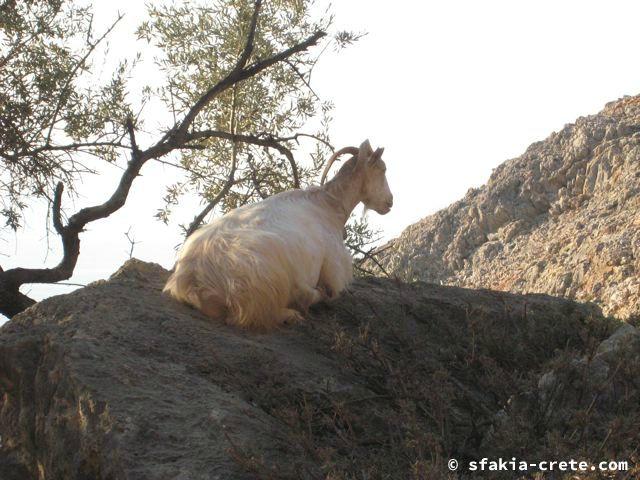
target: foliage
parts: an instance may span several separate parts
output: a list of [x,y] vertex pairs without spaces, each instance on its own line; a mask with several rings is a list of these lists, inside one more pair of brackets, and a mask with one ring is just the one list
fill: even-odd
[[360,276],[373,274],[364,266],[367,261],[373,262],[385,276],[389,276],[382,266],[375,257],[378,253],[375,245],[379,242],[381,231],[372,229],[366,216],[358,217],[354,213],[345,227],[345,243],[354,256],[354,274]]
[[126,78],[131,66],[125,61],[121,62],[113,73],[100,82],[90,74],[92,67],[90,56],[114,26],[96,38],[92,25],[93,18],[90,9],[59,0],[6,1],[0,5],[0,163],[1,211],[7,227],[15,230],[21,225],[23,210],[31,198],[50,198],[58,181],[63,181],[71,191],[81,175],[93,170],[79,153],[86,153],[103,160],[114,162],[125,133],[125,118],[132,114],[126,93]]
[[[161,78],[160,87],[144,86],[141,96],[134,97],[131,80],[142,55],[120,60],[109,73],[102,45],[123,17],[119,15],[105,31],[95,34],[92,10],[67,0],[6,1],[0,5],[0,208],[8,229],[18,230],[29,201],[45,198],[51,205],[50,223],[62,239],[63,257],[55,268],[14,268],[0,273],[0,312],[11,317],[35,302],[18,290],[26,283],[52,283],[72,277],[80,250],[80,236],[87,224],[113,214],[125,204],[133,183],[148,160],[162,161],[179,169],[178,181],[169,186],[157,217],[168,224],[172,208],[186,192],[201,196],[205,208],[183,229],[188,236],[208,217],[287,189],[303,187],[312,182],[332,148],[327,133],[332,103],[321,100],[311,88],[311,74],[320,54],[331,44],[337,49],[356,41],[360,35],[340,31],[317,52],[310,50],[324,38],[334,18],[325,11],[318,21],[312,18],[313,0],[196,0],[148,6],[148,19],[139,26],[136,36],[148,44],[144,52],[158,51],[155,61]],[[123,172],[110,197],[64,218],[62,202],[63,188],[72,193],[85,174],[99,173],[107,163],[115,163]],[[145,110],[149,102],[161,103],[167,111],[165,116]],[[312,151],[309,163],[299,163],[302,140],[306,151]],[[161,129],[149,132],[144,123],[152,117]],[[366,229],[356,224],[352,234],[366,237]],[[175,153],[178,163],[161,159]],[[96,70],[94,57],[104,63]],[[150,146],[141,149],[138,137]],[[312,125],[315,131],[300,131]]]
[[[200,141],[180,157],[181,166],[189,172],[186,179],[169,186],[164,206],[158,213],[158,218],[168,223],[172,206],[187,192],[197,192],[207,202],[215,200],[226,187],[229,191],[219,201],[219,211],[223,212],[293,187],[307,185],[315,178],[330,148],[327,130],[332,106],[330,102],[320,100],[310,86],[310,77],[318,56],[304,55],[274,65],[262,75],[250,78],[219,96],[202,112],[194,124],[194,129],[249,135],[262,142],[242,142],[216,137]],[[168,81],[156,92],[175,118],[186,113],[207,85],[220,81],[234,65],[243,49],[254,2],[246,0],[151,6],[149,20],[142,24],[136,33],[163,52],[155,60]],[[311,2],[293,1],[278,1],[264,4],[249,62],[268,57],[292,44],[296,44],[316,31],[324,31],[330,26],[331,16],[316,23],[309,15]],[[309,165],[300,167],[292,155],[303,137],[314,140],[312,159]],[[307,136],[295,135],[315,118],[318,129]]]

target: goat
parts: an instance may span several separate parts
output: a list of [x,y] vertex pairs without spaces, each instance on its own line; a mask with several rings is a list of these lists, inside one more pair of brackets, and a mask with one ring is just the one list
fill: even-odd
[[[352,259],[343,242],[343,229],[352,211],[360,202],[382,215],[387,214],[393,205],[393,198],[385,175],[386,167],[381,157],[384,149],[379,148],[374,152],[367,139],[358,147],[346,147],[334,153],[328,161],[319,186],[313,186],[303,190],[291,190],[274,195],[260,202],[240,207],[200,228],[187,239],[178,255],[174,270],[163,290],[179,301],[192,305],[210,317],[246,328],[268,330],[283,323],[299,321],[310,305],[325,300],[334,300],[352,279]],[[346,152],[353,155],[329,182],[323,183],[334,160]]]

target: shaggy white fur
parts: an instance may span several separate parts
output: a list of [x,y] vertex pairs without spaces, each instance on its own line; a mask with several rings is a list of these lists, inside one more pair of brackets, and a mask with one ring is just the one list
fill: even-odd
[[[284,322],[300,320],[309,306],[322,300],[335,298],[352,280],[352,259],[343,242],[342,234],[345,223],[354,207],[361,201],[380,213],[388,213],[392,204],[392,196],[384,175],[385,168],[381,158],[382,148],[374,152],[366,140],[358,150],[358,155],[347,162],[332,181],[321,187],[283,192],[260,202],[238,208],[204,226],[189,237],[178,256],[174,272],[163,290],[178,300],[192,305],[211,317],[251,329],[269,329]],[[374,184],[378,192],[372,192]]]

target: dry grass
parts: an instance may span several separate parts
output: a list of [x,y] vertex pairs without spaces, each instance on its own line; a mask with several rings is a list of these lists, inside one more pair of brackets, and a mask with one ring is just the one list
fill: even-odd
[[[244,395],[284,426],[287,433],[282,440],[300,461],[297,465],[277,466],[258,463],[259,453],[234,450],[233,457],[249,471],[269,473],[255,478],[390,479],[459,479],[476,477],[465,467],[469,461],[490,458],[537,460],[626,460],[633,468],[638,460],[638,432],[640,428],[640,351],[622,351],[603,380],[596,377],[591,360],[598,345],[614,331],[618,322],[589,314],[567,302],[560,308],[545,310],[540,303],[532,314],[530,305],[495,298],[500,308],[421,298],[419,287],[397,285],[387,296],[359,291],[333,308],[315,314],[323,320],[308,322],[297,328],[314,340],[317,350],[333,360],[340,374],[358,378],[359,387],[356,391],[305,391],[290,387],[287,379],[263,360],[259,383],[248,377],[236,384]],[[520,478],[638,478],[639,469],[616,476],[530,474]],[[542,374],[554,370],[556,381],[551,392],[542,396],[537,384]],[[447,460],[457,458],[463,466],[455,473],[449,472]],[[517,478],[513,472],[495,473],[477,478]]]

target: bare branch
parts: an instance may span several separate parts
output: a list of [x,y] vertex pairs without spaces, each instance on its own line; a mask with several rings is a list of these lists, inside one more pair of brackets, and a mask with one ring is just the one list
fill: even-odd
[[299,189],[300,187],[300,182],[298,168],[292,153],[288,148],[274,141],[271,147],[277,150],[281,153],[286,156],[288,160],[292,170],[292,174],[294,182],[294,188]]
[[130,248],[128,253],[130,260],[133,256],[133,252],[136,244],[141,242],[136,242],[134,237],[130,235],[131,227],[129,227],[129,229],[124,234],[128,241],[130,245]]
[[298,138],[305,137],[313,139],[325,145],[331,150],[335,150],[334,146],[326,140],[316,135],[303,133],[297,133],[293,135],[288,137],[272,137],[275,141],[279,142],[292,141],[292,140],[298,142]]
[[375,247],[367,251],[362,250],[357,246],[351,244],[347,244],[348,248],[364,256],[364,257],[353,263],[355,267],[362,272],[367,274],[374,275],[374,273],[363,268],[362,265],[367,259],[374,263],[387,278],[391,278],[391,276],[376,257],[380,254],[386,250],[391,247],[389,246],[385,248],[379,249]]
[[311,85],[300,70],[290,61],[285,59],[285,63],[291,67],[291,68],[314,96],[317,98],[315,99],[322,100],[319,96],[311,86]]
[[[7,297],[11,292],[15,296],[21,295],[18,288],[25,283],[55,283],[59,281],[69,279],[72,275],[76,265],[80,250],[80,242],[79,235],[83,230],[86,224],[97,219],[106,217],[120,208],[124,205],[131,185],[149,155],[163,153],[152,148],[142,153],[137,159],[132,159],[123,173],[119,184],[112,196],[104,204],[82,209],[71,217],[66,226],[62,225],[60,210],[61,197],[63,189],[61,182],[56,188],[53,205],[53,217],[54,227],[61,237],[63,248],[63,257],[59,264],[52,268],[32,269],[19,267],[0,273],[0,292]],[[5,304],[0,297],[0,311],[9,315],[13,308],[12,304]]]
[[207,145],[199,144],[184,144],[179,147],[179,149],[190,150],[205,150],[208,148]]
[[179,169],[187,172],[196,177],[204,180],[206,179],[210,179],[211,175],[206,176],[201,173],[194,170],[190,168],[185,167],[182,165],[159,159],[153,159],[158,163]]
[[55,282],[57,283],[53,283],[50,285],[65,286],[84,287],[86,287],[86,284],[83,284],[71,282]]

